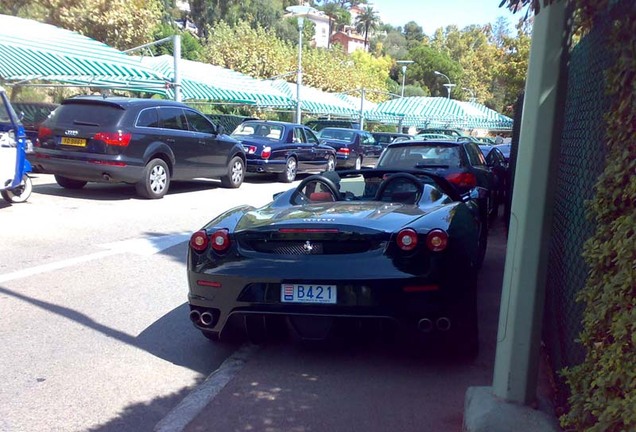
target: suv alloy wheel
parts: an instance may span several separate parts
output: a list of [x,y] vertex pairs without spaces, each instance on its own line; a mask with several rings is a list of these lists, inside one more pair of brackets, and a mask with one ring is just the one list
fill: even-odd
[[143,171],[142,180],[135,185],[137,193],[144,198],[153,199],[161,198],[167,193],[170,182],[170,174],[167,163],[158,157],[150,161],[145,167]]

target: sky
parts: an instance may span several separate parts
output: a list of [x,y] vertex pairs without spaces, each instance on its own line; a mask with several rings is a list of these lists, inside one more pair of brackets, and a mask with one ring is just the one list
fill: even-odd
[[476,24],[482,25],[489,23],[494,23],[499,16],[505,17],[510,23],[511,32],[514,32],[514,26],[525,14],[525,9],[514,14],[504,7],[498,8],[500,0],[369,0],[369,3],[382,19],[383,23],[390,24],[395,27],[399,26],[403,27],[408,21],[414,21],[422,28],[424,33],[431,36],[437,28],[455,24],[461,29],[469,25]]

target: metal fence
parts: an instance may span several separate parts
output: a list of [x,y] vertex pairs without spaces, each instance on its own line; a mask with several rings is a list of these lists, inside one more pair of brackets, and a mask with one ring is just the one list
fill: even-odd
[[[565,367],[578,364],[584,359],[584,351],[576,341],[581,328],[582,310],[583,306],[575,301],[576,294],[584,286],[589,270],[581,255],[584,242],[593,234],[595,227],[592,221],[586,219],[585,202],[593,197],[595,184],[604,167],[605,155],[605,133],[603,116],[611,103],[605,92],[604,70],[613,62],[607,40],[610,30],[610,17],[608,11],[608,17],[596,23],[592,32],[584,37],[569,53],[569,61],[566,67],[567,86],[564,110],[564,120],[558,166],[558,176],[551,233],[543,333],[543,339],[554,378],[557,409],[566,406],[569,389],[558,372]],[[623,7],[626,14],[631,1],[620,1],[613,4],[611,16],[619,16]]]

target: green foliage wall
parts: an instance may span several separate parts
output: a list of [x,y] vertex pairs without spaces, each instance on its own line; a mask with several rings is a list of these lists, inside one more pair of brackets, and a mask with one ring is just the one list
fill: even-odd
[[606,72],[606,89],[613,102],[605,117],[607,136],[607,153],[606,166],[595,187],[595,196],[589,203],[589,216],[596,224],[596,232],[585,244],[583,255],[590,268],[587,282],[577,297],[585,306],[580,342],[586,351],[584,362],[565,370],[564,374],[571,389],[570,409],[562,418],[562,425],[568,430],[596,432],[636,431],[636,112],[636,18],[632,1],[614,1],[611,8],[606,0],[595,4],[578,0],[578,8],[584,31],[594,26],[597,19],[611,11],[610,41],[612,54],[617,60]]

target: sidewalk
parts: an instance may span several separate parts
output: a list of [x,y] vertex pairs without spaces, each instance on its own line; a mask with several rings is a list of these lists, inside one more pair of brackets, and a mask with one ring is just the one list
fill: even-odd
[[461,431],[464,417],[464,403],[468,387],[492,385],[499,304],[505,254],[506,239],[502,227],[496,226],[491,232],[486,259],[479,279],[480,355],[473,361],[462,362],[434,355],[415,358],[382,344],[370,346],[305,349],[289,341],[260,348],[247,346],[228,359],[220,369],[212,375],[154,428],[158,432],[244,431],[407,431],[430,432]]

